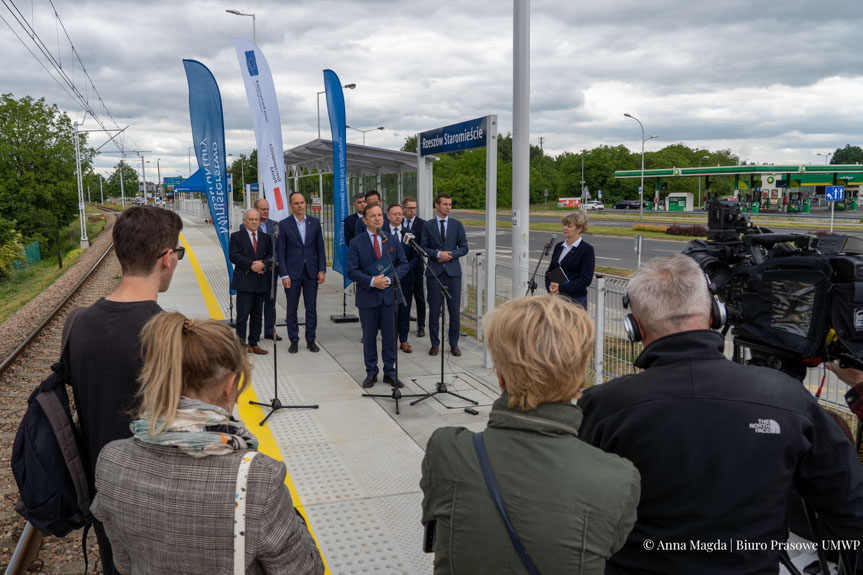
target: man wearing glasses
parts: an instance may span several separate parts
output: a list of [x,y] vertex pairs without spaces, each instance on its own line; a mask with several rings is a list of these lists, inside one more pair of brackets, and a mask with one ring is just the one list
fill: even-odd
[[[129,426],[138,390],[137,380],[142,362],[138,336],[145,323],[162,310],[157,302],[158,294],[167,290],[178,262],[184,255],[185,249],[179,246],[179,234],[182,229],[182,220],[173,212],[151,206],[134,206],[123,212],[117,219],[112,230],[115,254],[122,268],[123,278],[117,290],[88,307],[73,311],[69,316],[64,330],[70,330],[65,362],[73,391],[83,437],[85,469],[92,499],[95,495],[94,479],[95,467],[100,450],[111,441],[131,437]],[[110,543],[100,522],[93,521],[105,575],[115,573]]]

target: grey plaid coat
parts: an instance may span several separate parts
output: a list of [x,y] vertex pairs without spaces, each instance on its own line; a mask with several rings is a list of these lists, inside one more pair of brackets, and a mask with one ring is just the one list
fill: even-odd
[[[173,447],[146,444],[130,438],[109,443],[100,453],[96,470],[96,486],[98,493],[91,506],[92,513],[104,526],[113,548],[115,567],[124,575],[176,573],[210,575],[231,575],[233,571],[234,494],[238,467],[244,450],[229,455],[193,458]],[[318,550],[303,520],[293,506],[290,494],[284,483],[286,472],[285,464],[260,454],[254,459],[249,473],[246,515],[246,574],[323,574],[324,568]]]

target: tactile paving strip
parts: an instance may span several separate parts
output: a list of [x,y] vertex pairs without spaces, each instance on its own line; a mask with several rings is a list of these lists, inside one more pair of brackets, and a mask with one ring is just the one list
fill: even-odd
[[412,560],[411,554],[404,553],[401,537],[394,537],[393,533],[398,531],[397,525],[387,525],[385,518],[389,513],[381,513],[380,499],[344,502],[336,504],[305,506],[306,510],[313,525],[329,568],[334,575],[346,575],[376,573],[388,575],[426,573],[431,571],[429,564],[421,565]]
[[361,438],[376,437],[391,435],[401,436],[405,433],[396,422],[370,398],[357,398],[359,399],[327,402],[322,408],[326,407],[326,417],[322,417],[320,422],[328,439],[332,441],[343,441]]
[[374,437],[336,443],[337,448],[346,466],[350,470],[367,496],[380,496],[409,493],[419,491],[419,485],[423,452],[409,436],[402,434],[397,436]]
[[390,528],[397,543],[397,547],[408,560],[411,566],[411,573],[432,573],[433,567],[433,554],[427,554],[422,551],[424,529],[421,523],[422,515],[422,493],[418,491],[414,493],[375,499],[374,503],[385,524]]

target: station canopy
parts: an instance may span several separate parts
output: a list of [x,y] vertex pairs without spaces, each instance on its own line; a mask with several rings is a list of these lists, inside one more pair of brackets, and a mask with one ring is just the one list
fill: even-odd
[[[347,143],[346,148],[346,171],[349,176],[357,176],[375,174],[416,172],[417,168],[417,153],[386,149]],[[291,176],[298,175],[299,172],[316,170],[322,173],[333,173],[333,160],[332,141],[325,139],[315,139],[305,144],[292,148],[284,153],[285,166]]]

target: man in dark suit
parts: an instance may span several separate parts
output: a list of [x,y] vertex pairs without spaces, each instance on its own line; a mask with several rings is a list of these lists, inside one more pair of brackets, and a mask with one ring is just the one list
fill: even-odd
[[365,207],[363,219],[367,228],[363,235],[358,235],[350,246],[347,261],[347,273],[349,278],[356,283],[356,305],[359,310],[363,332],[363,346],[366,377],[362,384],[364,388],[372,387],[377,380],[378,369],[377,358],[377,332],[381,332],[381,355],[384,366],[384,383],[403,388],[403,383],[395,377],[395,328],[394,307],[396,298],[393,273],[401,277],[408,271],[408,264],[401,245],[387,234],[383,227],[383,211],[379,204],[370,204]]
[[356,230],[361,217],[362,212],[366,204],[366,200],[364,194],[358,194],[353,197],[353,204],[355,211],[355,213],[348,216],[343,220],[345,240],[348,247],[351,241],[356,235]]
[[[425,337],[426,315],[426,305],[425,290],[423,278],[423,266],[421,260],[412,261],[414,278],[412,299],[416,299],[417,337]],[[402,227],[406,232],[414,235],[416,243],[421,244],[423,228],[425,221],[417,216],[417,200],[412,197],[406,197],[402,199],[403,219]],[[413,250],[407,249],[406,254],[410,261],[412,255],[416,255]],[[411,294],[406,293],[406,298],[411,298]]]
[[298,311],[299,299],[302,292],[305,309],[305,336],[308,349],[313,352],[318,352],[319,348],[315,341],[317,324],[316,301],[318,285],[324,283],[326,267],[326,256],[324,248],[323,235],[319,219],[305,214],[306,204],[303,194],[299,192],[292,192],[289,201],[293,215],[280,221],[277,248],[279,271],[286,294],[287,318],[287,329],[290,342],[289,353],[297,353],[299,337]]
[[431,275],[437,276],[443,286],[447,288],[449,298],[446,305],[450,317],[448,335],[452,355],[457,357],[462,354],[458,346],[460,326],[461,269],[459,259],[468,253],[467,237],[461,222],[449,216],[452,206],[452,197],[444,192],[437,196],[435,203],[436,213],[434,218],[425,222],[422,236],[421,245],[428,255],[428,265],[427,280],[429,311],[429,331],[431,343],[429,355],[437,355],[439,350],[439,317],[443,295],[437,281]]
[[408,266],[404,274],[399,276],[399,280],[404,298],[404,303],[399,302],[397,318],[399,341],[400,349],[406,353],[413,353],[408,341],[410,316],[414,278],[414,268],[417,262],[418,255],[414,250],[405,245],[405,232],[403,226],[402,206],[396,203],[389,206],[387,212],[389,223],[384,226],[384,230],[392,237],[395,242],[400,244],[405,254]]
[[[260,225],[259,230],[264,233],[268,234],[273,241],[274,249],[276,244],[275,238],[278,233],[278,222],[274,220],[269,219],[269,205],[266,199],[260,198],[254,202],[254,208],[260,213]],[[282,338],[275,333],[275,297],[270,297],[272,292],[268,289],[267,296],[267,300],[264,304],[264,335],[265,339],[275,339],[281,342]],[[273,257],[273,262],[277,273],[277,256],[274,252]],[[241,231],[246,229],[242,222],[239,227]]]
[[230,288],[237,291],[237,311],[236,332],[241,341],[245,343],[248,322],[248,348],[250,352],[261,355],[269,353],[258,346],[261,330],[263,307],[270,289],[273,246],[270,236],[259,230],[260,213],[256,210],[252,209],[245,211],[243,222],[245,229],[232,233],[229,242],[229,258],[235,267]]
[[[381,195],[376,190],[372,189],[365,193],[366,205],[382,205]],[[366,231],[366,226],[364,222],[364,218],[359,218],[357,221],[354,232],[354,237],[360,235]],[[388,225],[388,220],[386,214],[383,215],[383,224],[384,226]]]

